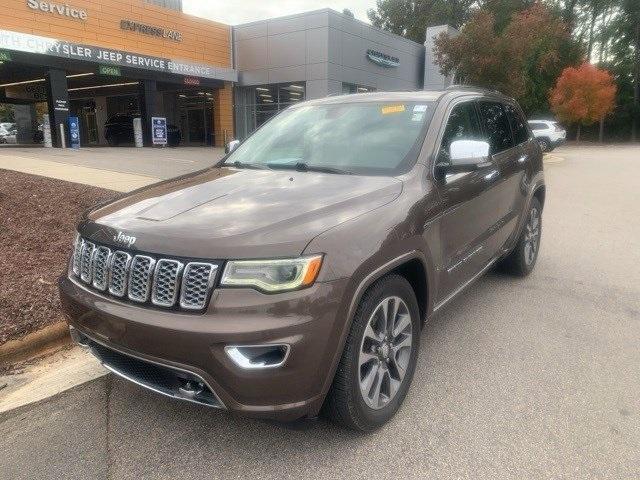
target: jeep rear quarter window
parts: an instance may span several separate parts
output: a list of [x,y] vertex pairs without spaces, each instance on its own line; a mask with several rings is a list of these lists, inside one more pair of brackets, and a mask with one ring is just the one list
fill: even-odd
[[518,109],[514,105],[508,104],[506,106],[507,115],[509,119],[513,133],[515,144],[518,145],[525,142],[529,139],[529,132],[526,125],[526,121]]
[[514,146],[511,130],[503,105],[497,102],[481,101],[479,104],[484,126],[488,135],[491,149],[491,154],[496,154],[506,150]]

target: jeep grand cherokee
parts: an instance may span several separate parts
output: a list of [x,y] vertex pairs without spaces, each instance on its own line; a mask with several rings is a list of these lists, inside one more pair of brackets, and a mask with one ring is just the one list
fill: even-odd
[[211,168],[147,187],[87,212],[80,223],[68,271],[60,280],[61,295],[74,340],[90,349],[109,370],[144,387],[169,396],[256,417],[287,420],[316,416],[322,409],[339,422],[354,429],[371,430],[385,423],[399,408],[409,389],[419,352],[420,332],[426,320],[493,265],[522,277],[532,271],[538,255],[545,190],[540,149],[515,101],[498,94],[471,87],[438,92],[374,93],[300,102],[273,118]]

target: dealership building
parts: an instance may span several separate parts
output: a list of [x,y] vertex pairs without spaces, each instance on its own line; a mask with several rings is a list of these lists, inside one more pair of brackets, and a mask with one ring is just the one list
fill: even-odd
[[153,117],[165,118],[169,132],[177,132],[182,146],[222,146],[232,138],[244,138],[280,110],[305,99],[369,91],[414,90],[446,87],[450,80],[440,75],[432,60],[432,40],[444,27],[428,28],[426,46],[380,30],[365,23],[329,9],[232,26],[184,14],[180,0],[5,0],[0,25],[0,116],[13,111],[12,121],[0,120],[8,130],[13,123],[14,142],[19,144],[42,143],[46,132],[55,147],[70,144],[70,117],[78,118],[80,146],[130,145],[134,140],[133,118],[140,118],[136,132],[146,146],[154,143]]

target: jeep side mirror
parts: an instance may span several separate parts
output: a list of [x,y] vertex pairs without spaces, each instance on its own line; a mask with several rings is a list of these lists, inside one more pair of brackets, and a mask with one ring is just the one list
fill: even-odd
[[238,147],[240,143],[240,140],[238,140],[234,139],[227,144],[225,148],[225,153],[230,153]]
[[491,165],[490,156],[490,146],[488,142],[476,140],[456,140],[450,143],[449,149],[448,162],[439,162],[435,165],[437,169],[441,174],[454,173],[471,172],[485,167]]

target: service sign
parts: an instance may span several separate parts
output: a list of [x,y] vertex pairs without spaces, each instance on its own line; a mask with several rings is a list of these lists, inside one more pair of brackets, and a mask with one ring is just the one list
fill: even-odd
[[42,54],[65,58],[94,62],[111,65],[157,71],[168,73],[232,81],[237,81],[237,72],[232,69],[187,62],[117,50],[110,49],[58,40],[46,37],[4,30],[0,30],[0,49]]
[[152,141],[153,145],[167,145],[167,123],[165,117],[152,117]]

